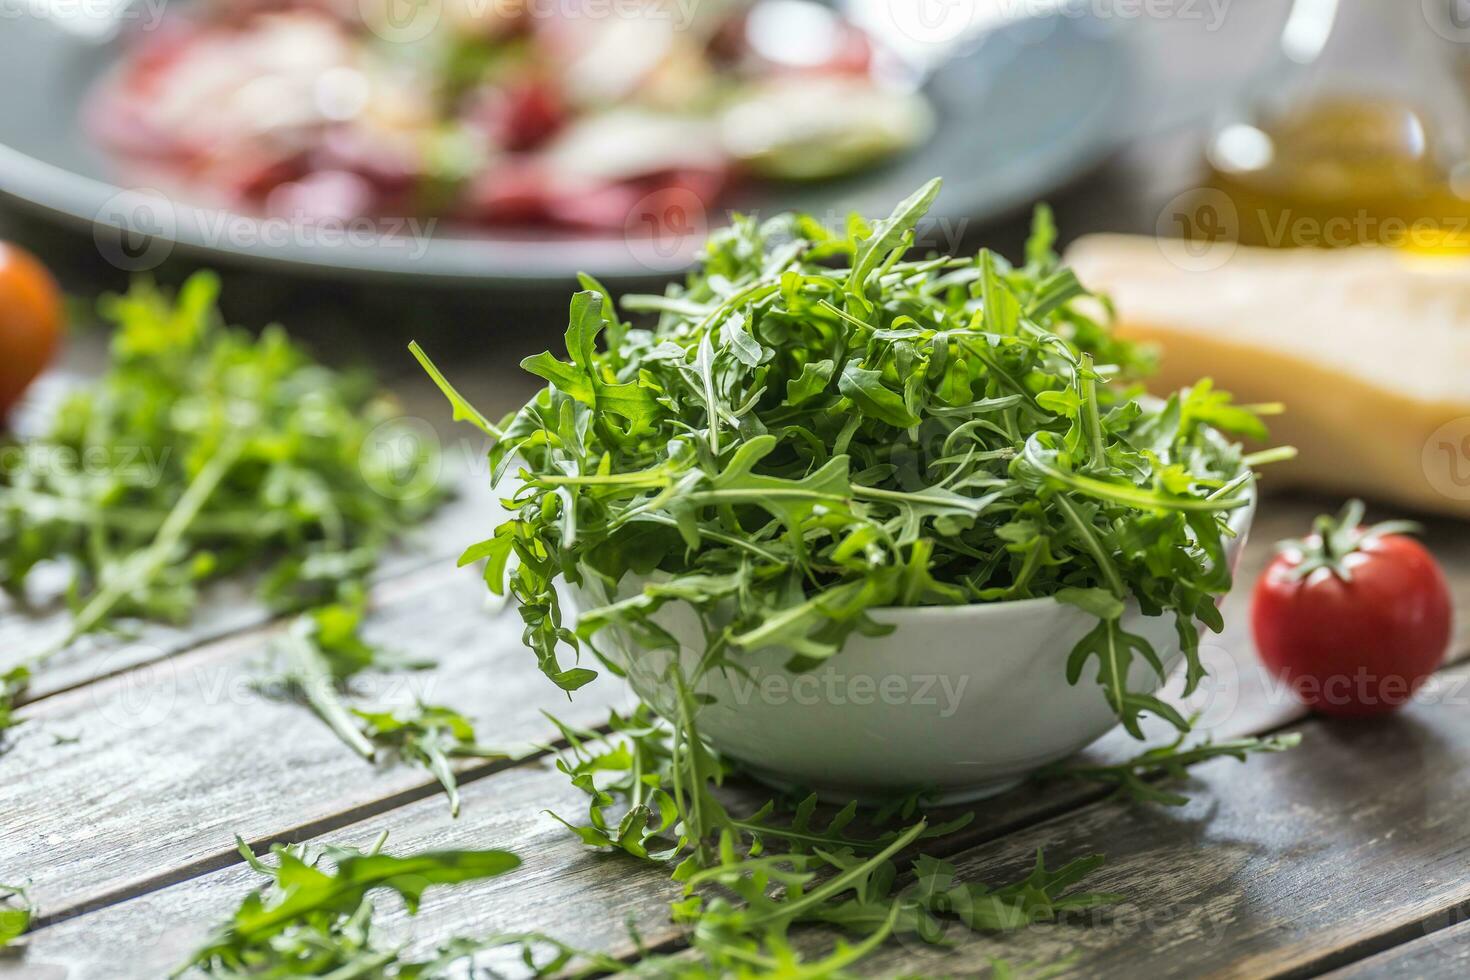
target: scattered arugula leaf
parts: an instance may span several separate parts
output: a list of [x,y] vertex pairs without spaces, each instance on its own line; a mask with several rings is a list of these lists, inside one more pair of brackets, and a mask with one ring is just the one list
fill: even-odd
[[[923,836],[922,821],[893,836],[884,848],[864,858],[845,850],[754,856],[738,852],[734,836],[722,838],[717,863],[684,879],[686,897],[672,906],[675,919],[692,925],[685,950],[649,951],[629,925],[638,953],[625,961],[583,949],[541,932],[449,938],[426,960],[412,960],[377,939],[368,892],[376,887],[399,891],[413,914],[419,894],[428,884],[449,884],[492,876],[515,867],[515,858],[502,852],[439,852],[392,858],[376,853],[383,840],[366,855],[349,848],[276,847],[276,863],[261,861],[241,840],[236,842],[246,862],[273,881],[267,894],[253,893],[175,976],[194,968],[214,978],[333,976],[396,980],[445,980],[472,975],[477,953],[514,948],[528,973],[537,977],[578,977],[613,974],[673,980],[711,980],[734,977],[837,978],[897,933],[911,934],[926,942],[947,942],[945,921],[983,932],[1010,931],[1076,911],[1113,905],[1118,896],[1076,891],[1076,886],[1103,863],[1096,855],[1048,870],[1041,855],[1025,878],[995,890],[957,880],[953,866],[926,858],[916,860],[912,880],[900,890],[893,859]],[[840,939],[814,957],[796,950],[789,929],[797,924],[833,926],[862,937],[851,943]],[[336,863],[334,873],[316,867],[323,858]]]
[[272,647],[283,666],[275,680],[303,699],[348,748],[371,763],[393,758],[425,767],[443,787],[454,817],[461,811],[457,780],[451,760],[470,757],[484,760],[508,758],[508,754],[479,744],[473,723],[455,708],[417,703],[412,709],[351,707],[346,692],[352,679],[366,670],[423,669],[434,665],[430,662],[391,657],[360,634],[367,608],[360,590],[344,601],[316,608],[297,617]]
[[[586,824],[576,824],[554,813],[550,814],[590,846],[619,850],[642,860],[671,861],[690,850],[696,842],[688,835],[696,825],[694,818],[686,820],[676,800],[676,728],[657,716],[646,704],[625,715],[612,711],[602,733],[580,731],[552,717],[568,747],[557,760],[557,768],[590,798]],[[811,853],[814,849],[872,851],[890,844],[893,834],[866,839],[844,833],[856,815],[855,803],[833,813],[822,826],[816,822],[817,796],[809,795],[782,813],[773,801],[748,814],[733,814],[712,795],[705,795],[703,815],[708,827],[716,826],[749,853],[759,854],[775,844],[797,853]],[[731,767],[710,750],[703,749],[706,764],[719,771],[720,782]],[[966,816],[945,825],[951,831],[969,821]]]
[[[427,515],[443,497],[438,488],[390,479],[406,463],[372,434],[398,413],[364,375],[337,373],[314,362],[277,327],[256,336],[223,325],[216,310],[218,280],[205,272],[189,279],[173,299],[145,282],[103,303],[103,310],[117,325],[108,372],[60,406],[49,432],[6,455],[0,483],[0,586],[18,593],[39,563],[60,558],[72,566],[73,619],[61,643],[30,655],[0,676],[0,733],[17,723],[12,709],[37,668],[85,633],[113,626],[124,616],[182,621],[195,606],[199,581],[269,560],[259,592],[277,610],[305,609],[275,646],[286,663],[283,678],[354,751],[370,760],[389,754],[423,765],[442,783],[457,813],[458,795],[450,757],[500,755],[477,745],[470,722],[451,708],[420,705],[414,712],[352,711],[342,700],[343,687],[362,671],[432,666],[392,657],[363,640],[359,631],[365,613],[364,582],[390,535]],[[438,451],[418,441],[421,455]]]
[[1185,746],[1186,735],[1181,735],[1170,743],[1146,750],[1125,762],[1113,765],[1080,765],[1061,763],[1042,770],[1035,777],[1042,780],[1067,780],[1095,782],[1116,787],[1117,794],[1138,802],[1151,802],[1171,806],[1181,806],[1188,802],[1188,797],[1167,790],[1159,783],[1186,778],[1188,768],[1213,759],[1227,757],[1243,762],[1252,754],[1285,752],[1300,743],[1301,737],[1298,732],[1260,737],[1248,737],[1218,741],[1208,740]]
[[[500,850],[426,852],[400,857],[380,853],[382,838],[368,853],[338,846],[314,853],[299,845],[274,847],[275,863],[262,862],[239,837],[236,844],[244,860],[272,881],[267,892],[251,892],[235,912],[173,976],[180,976],[193,968],[215,978],[316,976],[387,978],[448,977],[447,972],[428,973],[428,965],[402,961],[399,950],[381,943],[373,928],[374,906],[368,896],[374,889],[395,892],[413,915],[426,888],[496,877],[520,865],[517,856]],[[330,870],[318,866],[324,857],[334,865]]]
[[[216,310],[218,280],[205,272],[190,278],[173,299],[145,282],[102,304],[116,326],[109,368],[101,379],[74,394],[59,408],[49,432],[4,457],[0,489],[0,586],[19,593],[37,564],[59,558],[71,564],[74,616],[62,642],[30,655],[0,676],[0,733],[15,724],[13,709],[37,668],[81,636],[130,616],[180,621],[194,609],[199,581],[267,560],[259,592],[277,610],[305,609],[275,646],[286,663],[283,678],[354,751],[370,760],[389,753],[425,766],[443,785],[457,814],[458,794],[450,757],[500,755],[477,745],[470,722],[451,708],[421,705],[411,712],[351,711],[341,698],[345,685],[362,671],[432,666],[389,656],[361,638],[365,581],[390,535],[427,515],[443,499],[439,488],[391,479],[406,462],[372,433],[398,416],[394,402],[378,394],[367,376],[335,372],[316,363],[274,326],[257,337],[222,323]],[[438,451],[416,441],[421,455]]]
[[955,868],[946,863],[922,857],[916,863],[916,876],[926,900],[923,907],[932,913],[951,913],[972,929],[980,931],[1009,931],[1040,922],[1054,920],[1065,913],[1109,906],[1122,901],[1122,896],[1111,893],[1076,892],[1073,887],[1104,865],[1104,858],[1100,853],[1078,858],[1057,869],[1047,869],[1042,851],[1038,850],[1033,868],[1025,877],[1014,883],[992,891],[978,885],[955,882]]
[[423,766],[439,781],[449,801],[452,816],[457,817],[461,809],[456,776],[452,767],[452,760],[470,758],[489,760],[510,758],[507,753],[478,744],[473,724],[464,715],[449,707],[419,703],[409,711],[369,711],[354,709],[352,713],[364,723],[363,733],[380,753],[389,753],[401,759]]
[[0,949],[7,947],[26,932],[35,914],[35,907],[29,897],[26,886],[0,884]]
[[31,677],[30,669],[23,665],[17,665],[0,675],[0,754],[4,753],[6,742],[6,732],[21,723],[15,716],[15,702],[28,685]]
[[[954,865],[924,855],[914,860],[911,884],[898,895],[900,910],[896,930],[935,945],[949,945],[952,940],[945,921],[957,922],[971,931],[991,933],[1012,931],[1042,922],[1054,921],[1066,913],[1111,906],[1123,899],[1117,894],[1074,891],[1075,886],[1105,863],[1101,854],[1078,858],[1055,870],[1046,868],[1043,854],[1038,851],[1034,867],[1023,879],[993,890],[982,884],[958,880]],[[863,896],[819,909],[814,918],[860,933],[872,927],[887,913],[888,895],[880,890],[877,895]]]
[[[578,825],[552,814],[589,846],[618,850],[639,859],[669,863],[688,852],[673,874],[685,887],[685,897],[672,906],[674,918],[693,927],[692,943],[706,966],[743,967],[749,976],[761,975],[758,964],[812,967],[783,945],[786,928],[796,923],[826,923],[866,937],[859,944],[866,952],[880,944],[873,936],[905,933],[931,943],[946,942],[945,920],[979,931],[1004,931],[1051,919],[1068,911],[1109,906],[1120,899],[1112,894],[1073,892],[1073,886],[1103,864],[1100,854],[1078,859],[1057,870],[1048,869],[1039,853],[1033,870],[1020,881],[995,890],[957,880],[954,866],[925,855],[915,859],[909,886],[897,891],[893,855],[937,833],[951,833],[969,823],[970,813],[932,829],[923,819],[898,832],[863,838],[847,832],[856,815],[855,803],[836,811],[823,826],[816,821],[817,797],[809,796],[786,811],[771,802],[747,817],[720,808],[719,843],[708,857],[699,855],[688,836],[695,819],[675,803],[672,787],[678,773],[672,746],[677,729],[642,704],[629,715],[612,714],[602,733],[587,732],[556,722],[569,746],[557,764],[590,799],[587,824]],[[875,819],[913,815],[919,798],[916,794],[875,815]]]
[[363,610],[360,598],[351,605],[328,606],[298,616],[279,639],[272,644],[272,650],[285,663],[278,679],[306,702],[342,742],[367,761],[375,759],[374,745],[360,730],[342,697],[340,687],[361,671],[373,665],[378,653],[359,636]]
[[172,297],[146,283],[103,301],[102,313],[116,324],[107,372],[61,404],[46,432],[0,460],[0,587],[20,594],[37,565],[58,560],[70,566],[72,618],[65,637],[47,649],[28,652],[7,674],[0,709],[16,699],[31,673],[82,635],[134,618],[182,622],[196,606],[198,583],[245,566],[274,561],[263,578],[262,595],[276,609],[295,609],[333,600],[362,580],[389,536],[429,513],[442,496],[434,486],[415,487],[415,493],[382,492],[397,461],[370,436],[377,426],[399,415],[366,375],[336,372],[316,363],[277,326],[256,335],[223,325],[216,309],[218,279],[199,272]]

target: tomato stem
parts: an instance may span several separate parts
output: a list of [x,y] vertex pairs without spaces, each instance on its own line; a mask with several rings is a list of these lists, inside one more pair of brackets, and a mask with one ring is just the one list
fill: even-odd
[[1345,583],[1353,579],[1346,560],[1373,540],[1389,534],[1416,534],[1423,530],[1420,524],[1401,519],[1364,527],[1365,504],[1360,499],[1348,500],[1339,515],[1321,514],[1313,521],[1313,533],[1306,538],[1282,542],[1279,551],[1299,551],[1302,559],[1293,570],[1292,577],[1297,580],[1304,579],[1324,567]]

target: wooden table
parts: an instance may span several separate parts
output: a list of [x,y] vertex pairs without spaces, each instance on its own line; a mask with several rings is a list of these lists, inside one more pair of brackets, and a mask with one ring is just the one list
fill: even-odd
[[[232,586],[213,596],[189,630],[149,628],[139,642],[103,646],[41,675],[13,748],[0,762],[0,881],[29,876],[43,914],[21,957],[0,957],[0,976],[45,980],[123,980],[164,976],[257,881],[233,849],[235,833],[255,846],[310,839],[366,844],[385,830],[395,852],[442,847],[503,847],[525,858],[522,871],[482,884],[431,891],[418,918],[400,923],[423,945],[450,936],[537,929],[623,956],[633,952],[623,924],[632,920],[647,945],[676,949],[682,936],[666,914],[675,889],[661,870],[587,849],[543,812],[583,813],[584,800],[549,763],[555,732],[540,710],[589,726],[630,697],[607,677],[567,702],[536,672],[513,610],[487,606],[478,574],[453,566],[453,553],[496,519],[486,490],[471,488],[385,566],[374,589],[371,635],[389,645],[441,661],[430,675],[411,677],[412,693],[460,705],[494,744],[534,753],[520,762],[466,766],[463,814],[454,821],[434,782],[419,768],[373,768],[344,748],[308,710],[252,687],[270,640],[281,628]],[[1215,680],[1192,705],[1217,737],[1296,729],[1304,742],[1286,754],[1206,763],[1185,788],[1193,799],[1180,809],[1128,805],[1077,783],[1034,784],[982,803],[967,829],[930,845],[976,881],[1010,881],[1042,845],[1057,862],[1097,851],[1109,858],[1090,886],[1126,895],[1126,902],[1092,921],[1042,925],[997,938],[971,936],[949,952],[896,944],[869,963],[872,974],[962,975],[985,970],[990,957],[1047,962],[1081,951],[1069,976],[1309,976],[1341,969],[1356,975],[1461,976],[1470,957],[1470,927],[1457,924],[1469,906],[1470,665],[1448,664],[1421,699],[1397,717],[1355,725],[1308,718],[1259,671],[1246,630],[1247,590],[1278,538],[1300,531],[1324,502],[1268,497],[1225,614],[1230,628],[1205,649]],[[1440,521],[1427,534],[1451,575],[1461,616],[1454,660],[1470,652],[1470,527]],[[30,642],[47,625],[9,613],[0,622],[5,647]],[[1092,760],[1120,760],[1137,748],[1117,731],[1085,754]],[[372,685],[373,696],[403,697],[399,675]]]
[[[588,850],[543,812],[582,813],[584,800],[551,765],[556,732],[540,711],[592,726],[631,697],[606,677],[568,702],[537,674],[514,611],[490,606],[475,570],[454,568],[453,557],[497,520],[482,473],[461,473],[462,494],[387,562],[375,582],[370,632],[383,643],[441,662],[430,675],[376,678],[373,695],[434,697],[462,707],[497,746],[531,753],[519,762],[465,766],[463,816],[453,821],[435,783],[419,768],[373,768],[345,749],[309,711],[253,687],[269,642],[281,629],[237,582],[216,589],[188,629],[149,627],[136,642],[105,645],[58,663],[38,678],[10,752],[0,762],[0,882],[29,877],[42,914],[22,956],[0,956],[0,979],[139,980],[166,975],[257,881],[234,850],[233,834],[256,846],[311,839],[366,844],[386,830],[394,852],[437,847],[505,847],[524,857],[521,871],[481,884],[431,891],[418,918],[394,920],[420,946],[453,935],[537,929],[622,956],[632,953],[625,920],[654,948],[678,948],[682,936],[666,913],[675,890],[663,871]],[[1109,859],[1090,886],[1126,895],[1125,903],[1090,921],[1040,925],[1001,937],[969,937],[949,951],[894,944],[866,964],[871,974],[983,974],[993,956],[1045,964],[1075,953],[1068,976],[1466,976],[1470,965],[1470,721],[1470,555],[1470,526],[1430,521],[1426,538],[1450,572],[1460,616],[1452,658],[1420,700],[1395,718],[1351,725],[1307,717],[1259,671],[1247,632],[1247,590],[1278,538],[1297,533],[1334,501],[1267,497],[1226,613],[1228,632],[1208,643],[1205,659],[1218,679],[1202,703],[1204,726],[1218,737],[1296,730],[1305,738],[1293,752],[1199,766],[1182,809],[1132,806],[1076,783],[1032,784],[981,804],[967,829],[932,845],[977,881],[1010,881],[1041,845],[1056,862],[1099,851]],[[1199,129],[1167,126],[1057,203],[1064,230],[1150,229],[1161,203],[1188,185]],[[1146,25],[1160,36],[1151,96],[1173,86],[1172,107],[1239,75],[1274,28],[1267,3],[1239,1],[1223,32],[1206,36],[1179,24]],[[441,343],[463,345],[457,380],[491,407],[506,407],[531,387],[507,367],[551,337],[557,303],[494,344],[467,341],[459,320]],[[448,413],[401,358],[402,326],[378,330],[364,352],[385,364],[414,411],[441,425]],[[355,321],[328,326],[300,309],[337,309],[337,295],[291,283],[268,295],[290,297],[288,322],[309,339],[339,338]],[[0,650],[24,649],[57,624],[0,610]],[[1092,760],[1121,760],[1137,748],[1116,732],[1085,753]],[[101,339],[76,340],[67,364],[84,374],[96,366]],[[473,441],[452,444],[449,459],[472,462],[482,447]],[[84,262],[66,276],[72,286],[97,288]],[[1014,244],[1016,224],[985,232]]]

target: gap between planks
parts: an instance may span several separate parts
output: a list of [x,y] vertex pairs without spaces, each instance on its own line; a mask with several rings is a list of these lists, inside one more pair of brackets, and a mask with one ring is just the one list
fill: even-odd
[[[437,793],[434,778],[414,766],[373,767],[346,748],[307,707],[263,696],[255,690],[254,668],[278,627],[270,627],[194,649],[191,653],[35,705],[24,713],[29,736],[17,742],[1,764],[17,767],[26,777],[0,785],[0,808],[15,818],[0,824],[0,880],[31,876],[46,919],[60,921],[87,907],[204,873],[231,861],[234,830],[251,840],[326,831]],[[437,701],[460,707],[476,722],[482,741],[514,753],[543,749],[558,733],[537,709],[542,704],[582,728],[600,722],[622,688],[611,683],[571,704],[544,682],[520,640],[520,619],[508,610],[482,616],[484,585],[474,571],[446,569],[395,582],[380,599],[366,625],[370,639],[440,661],[434,672],[380,674],[385,683],[365,704]],[[476,779],[513,766],[507,762],[471,762],[456,767]],[[81,734],[78,745],[45,745],[46,731]]]
[[1405,941],[1350,964],[1341,966],[1324,975],[1332,980],[1394,980],[1410,976],[1422,980],[1463,980],[1470,971],[1470,900],[1425,923],[1423,934],[1406,936]]
[[[1434,943],[1440,941],[1436,935],[1464,921],[1466,915],[1470,913],[1470,898],[1448,909],[1424,917],[1416,922],[1406,923],[1380,934],[1370,936],[1303,966],[1274,974],[1270,980],[1304,980],[1345,971],[1372,958],[1424,942]],[[1455,973],[1455,977],[1464,977],[1463,973]]]
[[[230,848],[151,878],[145,878],[81,904],[53,913],[42,912],[35,919],[31,928],[32,933],[89,913],[240,864],[243,860],[237,848]],[[429,782],[394,793],[314,821],[246,841],[247,845],[259,855],[272,845],[300,843],[411,804],[442,795],[442,787],[436,782]],[[488,776],[518,767],[535,767],[567,745],[559,739],[540,750],[518,757],[486,762],[455,771],[461,790]]]

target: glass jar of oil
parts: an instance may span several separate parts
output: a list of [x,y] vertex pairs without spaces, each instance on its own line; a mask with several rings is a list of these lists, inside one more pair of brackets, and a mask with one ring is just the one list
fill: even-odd
[[1427,250],[1470,249],[1470,99],[1458,56],[1451,0],[1295,0],[1281,43],[1281,57],[1218,124],[1207,148],[1210,190],[1228,199],[1240,242],[1279,247],[1333,247],[1372,243]]

